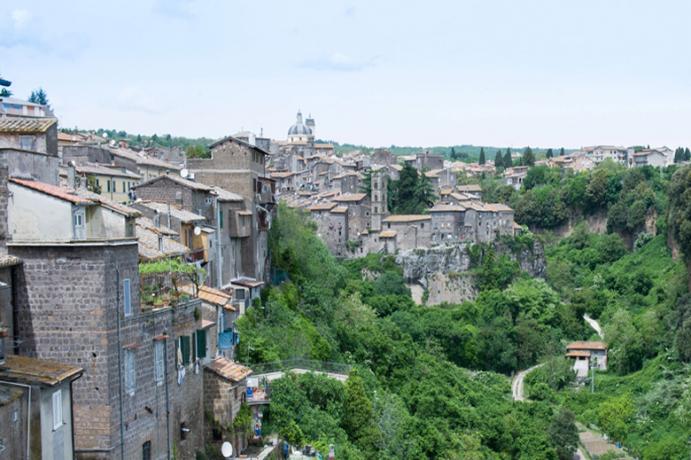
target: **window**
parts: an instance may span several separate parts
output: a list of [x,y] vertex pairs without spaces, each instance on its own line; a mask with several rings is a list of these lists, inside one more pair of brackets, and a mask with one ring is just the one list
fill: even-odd
[[165,354],[165,346],[166,342],[163,340],[156,340],[154,343],[154,375],[155,381],[157,385],[161,385],[164,381],[165,375],[165,362],[164,358]]
[[52,395],[52,406],[53,426],[53,430],[57,430],[63,425],[62,402],[62,397],[61,390],[56,390]]
[[219,210],[219,224],[221,229],[223,229],[224,225],[223,226],[224,217],[223,210]]
[[132,316],[131,293],[131,282],[128,278],[123,280],[123,308],[125,317]]
[[142,460],[151,460],[151,441],[146,441],[142,446]]
[[34,137],[32,136],[21,136],[20,139],[20,145],[21,149],[28,150],[33,150],[34,146]]
[[238,300],[245,300],[245,290],[243,289],[235,289],[235,298]]
[[196,352],[197,358],[204,359],[207,355],[207,351],[206,330],[201,329],[196,331]]
[[126,183],[124,180],[122,183],[122,192],[125,193],[127,192]]
[[124,353],[125,381],[125,390],[129,396],[133,396],[135,393],[136,384],[135,367],[135,354],[134,350],[128,349]]
[[190,358],[191,345],[191,341],[189,336],[180,336],[178,339],[178,349],[180,350],[180,354],[182,359],[182,365],[189,365],[191,361]]

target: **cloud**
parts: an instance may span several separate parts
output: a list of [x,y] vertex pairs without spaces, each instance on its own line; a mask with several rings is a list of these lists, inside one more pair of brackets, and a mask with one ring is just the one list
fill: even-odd
[[152,115],[157,115],[163,113],[163,108],[151,94],[139,87],[129,86],[123,88],[117,96],[114,105],[116,109],[127,112],[137,112]]
[[31,14],[28,10],[22,9],[16,9],[11,12],[11,17],[13,24],[15,30],[19,30],[23,29],[31,18]]
[[299,67],[312,70],[325,71],[350,72],[363,70],[375,65],[378,57],[372,57],[368,59],[358,60],[341,53],[332,53],[332,54],[311,59],[302,62]]
[[195,14],[192,0],[156,0],[153,5],[153,11],[161,15],[177,19],[188,20],[192,18]]

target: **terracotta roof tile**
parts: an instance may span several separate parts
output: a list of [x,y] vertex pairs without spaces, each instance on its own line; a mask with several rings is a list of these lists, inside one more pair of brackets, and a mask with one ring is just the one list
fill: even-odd
[[37,383],[52,386],[70,378],[74,377],[83,372],[81,368],[58,362],[23,356],[10,355],[6,357],[5,363],[0,369],[0,379],[30,383]]
[[53,118],[24,117],[16,116],[2,116],[0,119],[0,133],[44,133],[52,126],[57,123],[57,119]]
[[61,187],[32,180],[14,178],[10,178],[9,181],[25,187],[75,204],[82,205],[91,205],[95,204],[93,201],[78,195],[72,190]]
[[218,357],[206,365],[205,368],[219,376],[234,383],[240,382],[253,373],[252,370],[247,367],[223,357]]

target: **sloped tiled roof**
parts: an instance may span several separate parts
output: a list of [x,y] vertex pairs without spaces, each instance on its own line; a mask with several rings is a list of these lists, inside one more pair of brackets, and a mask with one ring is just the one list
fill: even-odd
[[136,185],[132,188],[139,188],[144,187],[155,182],[163,180],[170,180],[178,184],[191,189],[201,191],[210,192],[214,189],[207,185],[201,183],[188,180],[183,178],[176,174],[165,174],[167,175],[162,175]]
[[0,379],[28,383],[35,383],[52,386],[78,375],[84,371],[81,368],[58,362],[24,356],[10,355],[5,357],[5,363],[0,369]]
[[170,215],[184,223],[190,223],[194,222],[205,221],[205,217],[186,210],[176,208],[175,206],[164,203],[149,201],[140,201],[139,204],[150,209],[156,210],[160,213],[167,214],[170,210]]
[[84,164],[75,166],[77,173],[84,174],[88,174],[118,177],[124,177],[136,180],[141,179],[141,176],[125,169],[108,167],[96,164]]
[[57,186],[37,181],[26,179],[10,178],[9,181],[17,184],[62,200],[72,202],[70,203],[81,205],[88,205],[95,204],[92,200],[82,197],[72,190]]
[[358,202],[363,200],[367,197],[367,193],[348,193],[333,197],[333,200],[337,202]]
[[210,371],[221,377],[234,383],[240,382],[253,373],[251,369],[236,362],[230,360],[224,357],[218,357],[204,366],[206,370]]
[[328,211],[336,207],[336,203],[330,202],[326,202],[322,203],[318,203],[313,205],[308,209],[313,212],[316,211]]
[[243,202],[243,197],[238,194],[216,186],[212,186],[213,190],[216,194],[220,201],[233,202]]
[[25,133],[29,134],[34,133],[44,133],[52,126],[57,123],[57,119],[53,118],[31,117],[11,116],[8,115],[0,117],[0,133]]
[[607,346],[604,342],[600,341],[576,341],[571,343],[567,346],[567,350],[606,350]]
[[430,220],[432,216],[428,215],[416,214],[414,215],[391,215],[385,218],[382,222],[391,223],[399,223],[414,222],[426,220]]

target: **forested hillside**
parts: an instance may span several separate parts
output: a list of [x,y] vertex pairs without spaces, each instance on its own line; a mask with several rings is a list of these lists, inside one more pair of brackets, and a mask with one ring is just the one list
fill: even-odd
[[[273,385],[272,403],[265,417],[265,430],[277,432],[294,444],[311,443],[323,451],[334,442],[339,458],[463,458],[570,459],[577,441],[575,420],[622,442],[631,454],[646,459],[680,459],[688,457],[687,438],[691,433],[691,309],[685,260],[674,260],[667,246],[667,235],[677,235],[683,256],[691,230],[691,211],[684,200],[691,192],[688,171],[627,170],[609,163],[589,173],[573,174],[533,167],[523,190],[508,190],[495,178],[483,179],[487,193],[517,207],[517,217],[534,229],[547,248],[547,279],[532,278],[507,259],[487,258],[475,275],[483,281],[477,301],[457,305],[415,306],[399,269],[390,257],[374,255],[351,261],[337,261],[322,244],[305,214],[281,206],[270,237],[273,267],[289,281],[270,287],[238,323],[243,338],[238,358],[250,364],[300,357],[351,364],[354,368],[346,384],[313,375],[286,377]],[[574,385],[570,364],[562,357],[568,341],[598,337],[583,320],[584,313],[600,321],[610,348],[610,370],[596,374],[595,394]],[[538,363],[548,363],[528,377],[529,403],[512,403],[508,375]],[[586,222],[594,212],[606,218],[605,233],[591,233]],[[568,221],[570,227],[565,238],[550,231]],[[669,199],[669,189],[676,187],[677,198]]]

